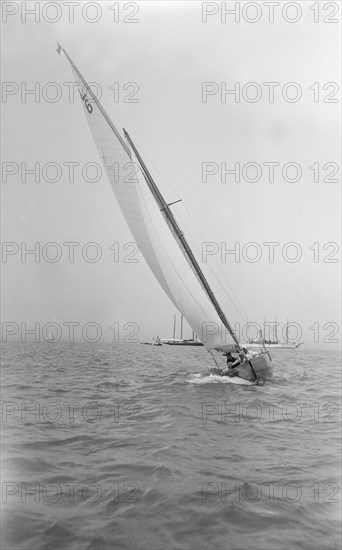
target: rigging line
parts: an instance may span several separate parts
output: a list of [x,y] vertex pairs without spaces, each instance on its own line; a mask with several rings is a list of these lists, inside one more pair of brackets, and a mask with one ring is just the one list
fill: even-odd
[[163,214],[163,215],[176,239],[184,256],[187,260],[195,275],[203,287],[209,299],[213,305],[218,315],[238,346],[239,346],[239,341],[227,318],[226,317],[204,275],[189,245],[184,236],[184,234],[178,224],[171,211],[167,206],[165,200],[153,179],[135,145],[132,141],[128,133],[124,130],[125,136],[138,160],[147,184],[154,197],[156,202]]
[[[213,276],[220,286],[232,305],[239,315],[245,322],[248,316],[243,307],[239,299],[218,264],[214,259],[215,264],[218,270],[228,286],[235,298],[235,301],[232,297],[228,292],[213,269],[207,264],[205,264],[205,269]],[[199,249],[197,244],[193,237],[191,236],[191,232],[187,230],[186,232],[189,240],[196,251],[199,257],[202,258],[200,249]],[[187,224],[183,223],[182,219],[182,225],[186,228]],[[204,267],[203,261],[202,263],[203,267]]]
[[[209,271],[219,284],[230,301],[234,307],[238,312],[244,320],[248,318],[248,316],[243,306],[236,293],[232,287],[227,277],[223,272],[220,266],[214,257],[213,260],[215,266],[219,272],[225,283],[228,287],[231,293],[234,297],[234,300],[230,295],[215,272],[209,264],[206,264]],[[197,245],[194,240],[190,237],[192,240],[192,242],[196,249],[199,256],[201,253]],[[195,223],[189,211],[188,214],[192,220],[195,226]],[[199,234],[201,232],[196,228]]]
[[165,177],[158,168],[149,157],[141,147],[136,145],[136,139],[134,142],[137,148],[154,168],[161,178],[177,197],[177,198],[181,199],[178,193],[173,187],[171,184]]
[[209,350],[215,363],[218,368],[220,368],[220,367],[214,355],[212,350],[211,349]]
[[[153,228],[159,243],[163,250],[165,255],[168,259],[169,262],[173,267],[179,279],[183,284],[183,292],[184,288],[192,298],[197,305],[202,314],[205,319],[205,315],[206,316],[201,304],[196,298],[190,289],[184,285],[183,281],[183,277],[179,273],[177,268],[171,260],[169,255],[162,242],[159,237],[157,229],[156,229],[151,215],[150,210],[146,201],[145,195],[140,182],[139,177],[137,184],[139,188],[141,198],[145,207],[145,211],[148,217]],[[183,316],[184,314],[179,308],[173,297],[172,301],[175,306]],[[148,196],[152,202],[152,195],[148,194]],[[198,280],[196,279],[198,284],[200,284]],[[171,289],[170,291],[171,295],[172,295]],[[190,323],[188,322],[192,328]]]
[[[220,285],[224,292],[245,322],[248,316],[240,300],[235,292],[231,286],[227,277],[223,272],[221,268],[217,262],[214,257],[214,263],[224,280],[232,294],[233,294],[237,304],[235,304],[231,296],[229,295],[219,279],[210,266],[208,268]],[[176,195],[178,198],[179,196],[177,192],[170,183],[163,175],[150,158],[144,153],[143,149],[139,145],[139,148],[144,154],[148,160],[154,167],[164,181]],[[183,202],[183,207],[193,224],[195,229],[202,240],[202,242],[204,238],[199,229],[193,217]],[[187,230],[187,225],[180,215],[181,222],[187,234],[190,238],[192,240],[192,244],[195,245],[197,252],[200,256],[200,252],[195,242],[191,237],[191,232]]]
[[[248,316],[245,311],[241,303],[227,280],[226,281],[227,285],[231,291],[234,295],[236,302],[234,300],[227,291],[213,269],[207,264],[205,264],[207,269],[210,273],[215,279],[218,283],[222,289],[232,305],[244,321],[248,318]],[[200,251],[195,241],[190,236],[189,239],[192,245],[195,249],[200,257],[201,257]],[[215,263],[216,266],[224,279],[225,277],[216,261]]]
[[[247,320],[248,316],[242,304],[237,295],[231,286],[226,276],[220,267],[215,259],[214,260],[215,265],[223,278],[229,289],[234,296],[237,303],[236,305],[232,298],[224,287],[219,279],[210,266],[208,268],[219,284],[230,301],[243,319],[245,321]],[[152,165],[170,189],[174,192],[177,197],[179,197],[178,192],[174,189],[170,183],[163,175],[157,167],[144,151],[141,147],[136,144],[136,146],[143,154]],[[191,232],[187,230],[187,225],[184,221],[180,215],[182,226],[183,226],[187,235],[190,239],[200,257],[201,257],[200,252],[194,240],[191,236]],[[202,241],[204,238],[199,229],[194,219],[183,202],[183,207],[191,220]]]
[[[233,304],[235,308],[239,311],[240,314],[247,319],[248,316],[242,304],[234,290],[231,286],[227,277],[223,272],[220,266],[214,257],[213,259],[214,263],[228,287],[231,292],[234,296],[236,301],[240,307],[235,304],[231,297],[223,286],[221,282],[215,273],[208,264],[208,268],[219,283],[222,288],[227,296]],[[198,228],[196,223],[190,212],[189,213],[184,205],[186,211],[192,222],[195,228],[203,242],[204,237],[201,233],[199,228]],[[198,254],[199,252],[198,248],[197,250]]]
[[[148,207],[145,198],[144,194],[142,190],[140,182],[138,180],[138,184],[140,191],[141,197],[145,206],[145,210],[150,220],[150,222],[157,236],[159,243],[163,250],[166,257],[167,257],[170,264],[173,265],[174,270],[175,270],[180,281],[184,281],[179,272],[177,268],[171,260],[169,255],[162,242],[159,238],[158,233],[156,229]],[[196,298],[189,288],[188,288],[183,284],[184,289],[188,292],[193,299],[196,304],[204,317],[205,317],[205,313],[203,310],[201,305]],[[183,312],[179,310],[177,303],[175,303],[175,299],[173,297],[172,301],[175,306],[182,315],[184,316]],[[172,295],[171,289],[170,291],[171,295]],[[167,281],[166,282],[168,285]]]

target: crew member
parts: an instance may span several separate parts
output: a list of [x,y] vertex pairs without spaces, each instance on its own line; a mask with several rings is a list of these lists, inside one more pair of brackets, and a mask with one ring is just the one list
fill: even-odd
[[230,364],[235,362],[236,358],[233,356],[231,351],[229,351],[223,355],[227,356],[226,357],[226,360],[227,366],[230,366]]

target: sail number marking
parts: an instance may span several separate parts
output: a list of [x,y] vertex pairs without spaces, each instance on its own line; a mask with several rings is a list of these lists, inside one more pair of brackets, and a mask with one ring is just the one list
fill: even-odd
[[87,98],[86,93],[83,94],[79,91],[81,98],[84,103],[86,108],[90,115],[93,111],[93,108],[91,104],[89,99]]

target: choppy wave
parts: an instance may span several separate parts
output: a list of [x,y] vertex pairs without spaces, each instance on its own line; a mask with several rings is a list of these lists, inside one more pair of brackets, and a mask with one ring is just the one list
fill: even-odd
[[339,403],[340,371],[338,354],[330,351],[321,354],[318,362],[316,352],[300,348],[294,351],[274,351],[275,374],[272,381],[261,385],[209,373],[207,352],[201,348],[176,349],[172,347],[83,345],[11,345],[3,348],[3,503],[2,547],[9,550],[57,548],[61,550],[154,549],[168,548],[233,550],[238,549],[273,550],[336,549],[339,543],[340,484],[339,479],[340,412]]
[[257,383],[252,382],[236,377],[231,378],[226,376],[222,376],[210,373],[211,374],[205,375],[199,374],[195,374],[190,377],[190,383],[195,384],[205,384],[218,383],[226,384],[249,385],[254,385]]

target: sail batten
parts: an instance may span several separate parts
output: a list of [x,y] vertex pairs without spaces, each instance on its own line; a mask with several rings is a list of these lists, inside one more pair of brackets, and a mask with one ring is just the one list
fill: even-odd
[[[136,242],[145,260],[164,291],[208,349],[238,345],[238,341],[229,323],[217,302],[182,232],[158,189],[159,193],[152,193],[148,179],[150,175],[134,145],[130,138],[127,144],[121,135],[66,52],[61,48],[70,64],[76,81],[79,85],[80,97],[85,115],[107,175],[121,210]],[[127,164],[139,168],[134,175],[127,178]]]

